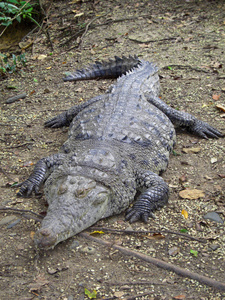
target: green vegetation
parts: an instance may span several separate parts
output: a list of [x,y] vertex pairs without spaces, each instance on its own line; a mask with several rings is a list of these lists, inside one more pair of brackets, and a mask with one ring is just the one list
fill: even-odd
[[4,30],[0,33],[0,36],[4,33],[5,29],[12,24],[14,20],[16,20],[20,23],[23,20],[28,19],[35,23],[36,25],[40,27],[40,26],[37,21],[33,18],[33,15],[39,13],[33,8],[38,5],[38,1],[30,3],[30,0],[28,1],[14,0],[5,0],[7,1],[0,2],[0,24],[1,26],[5,26]]
[[25,54],[21,54],[17,56],[13,54],[11,55],[13,56],[9,57],[5,54],[1,54],[0,52],[0,74],[10,73],[14,73],[16,71],[21,67],[26,65],[26,61]]

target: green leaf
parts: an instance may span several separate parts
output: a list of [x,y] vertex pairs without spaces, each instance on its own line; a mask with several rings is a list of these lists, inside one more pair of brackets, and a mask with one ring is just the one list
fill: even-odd
[[16,61],[17,59],[15,54],[12,54],[13,61],[14,65],[16,65]]
[[185,228],[184,228],[179,231],[182,233],[187,233],[189,231]]
[[87,289],[85,287],[85,295],[87,295],[89,299],[91,299],[96,298],[97,294],[97,291],[95,290],[92,292],[91,292]]
[[17,6],[4,2],[3,2],[1,3],[0,4],[0,8],[2,8],[8,11],[11,9],[14,9],[18,11],[19,10]]
[[20,15],[16,17],[16,19],[20,24],[21,20],[21,16]]
[[6,73],[6,69],[4,67],[0,67],[0,71],[3,73]]
[[1,24],[2,26],[6,26],[6,27],[12,24],[12,21],[8,21],[6,22],[2,22]]
[[8,0],[8,2],[13,3],[19,5],[19,2],[16,0]]
[[198,255],[198,251],[194,250],[191,249],[190,252],[193,256],[197,257]]
[[172,70],[172,67],[168,66],[168,69],[171,70]]
[[35,77],[33,80],[34,82],[38,82],[38,81]]
[[173,150],[172,149],[172,154],[175,156],[180,156],[180,154]]

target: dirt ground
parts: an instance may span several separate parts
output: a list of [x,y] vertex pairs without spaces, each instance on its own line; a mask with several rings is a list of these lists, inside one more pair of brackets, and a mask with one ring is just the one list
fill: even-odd
[[[104,93],[113,81],[106,80],[72,83],[65,83],[61,80],[65,73],[95,61],[123,55],[137,55],[141,58],[155,62],[159,68],[161,87],[161,97],[174,108],[187,111],[225,133],[224,112],[215,106],[219,104],[224,105],[225,95],[225,1],[162,0],[150,1],[98,1],[54,1],[48,15],[49,32],[53,50],[45,34],[32,33],[29,38],[34,44],[26,50],[27,66],[0,82],[1,120],[1,166],[1,183],[0,204],[4,207],[29,210],[40,214],[47,210],[45,197],[17,198],[15,189],[9,187],[12,183],[25,180],[31,172],[35,163],[41,158],[57,152],[67,137],[67,128],[57,129],[44,129],[43,122],[79,102],[87,100],[93,96]],[[90,291],[89,298],[106,299],[202,299],[225,299],[225,293],[191,279],[185,278],[140,260],[122,254],[118,251],[89,241],[79,235],[57,245],[54,250],[42,252],[35,249],[32,238],[40,224],[33,219],[27,219],[18,214],[1,210],[0,221],[0,250],[1,256],[0,267],[0,299],[48,299],[79,300],[88,298],[85,294],[85,288]],[[162,236],[106,233],[97,237],[146,254],[216,280],[225,283],[225,239],[224,224],[203,218],[209,212],[217,212],[223,221],[225,217],[225,205],[224,198],[225,182],[224,139],[203,140],[178,131],[175,152],[171,157],[169,166],[163,177],[170,187],[170,195],[169,204],[161,210],[156,212],[156,219],[146,224],[138,222],[131,225],[124,221],[124,214],[99,221],[98,226],[113,229],[152,230],[159,232],[166,229],[176,233],[185,228],[189,236],[205,239],[206,243],[189,239],[178,235],[166,233]],[[186,188],[202,190],[205,195],[195,200],[180,197],[178,193]],[[10,104],[5,103],[7,98],[25,92],[28,97]],[[196,153],[184,153],[184,148],[197,148]],[[189,213],[186,219],[181,211]]]

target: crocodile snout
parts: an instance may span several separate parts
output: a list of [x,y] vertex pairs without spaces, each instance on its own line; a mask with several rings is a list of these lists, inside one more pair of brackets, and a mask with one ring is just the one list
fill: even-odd
[[35,244],[40,248],[45,249],[53,248],[54,246],[57,242],[57,236],[48,228],[45,228],[41,229],[35,234],[34,239]]

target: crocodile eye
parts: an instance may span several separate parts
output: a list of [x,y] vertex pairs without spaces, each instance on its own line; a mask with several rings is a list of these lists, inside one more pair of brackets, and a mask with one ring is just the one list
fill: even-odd
[[87,195],[90,190],[88,189],[77,189],[75,192],[75,196],[79,198],[83,198]]

